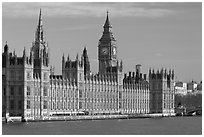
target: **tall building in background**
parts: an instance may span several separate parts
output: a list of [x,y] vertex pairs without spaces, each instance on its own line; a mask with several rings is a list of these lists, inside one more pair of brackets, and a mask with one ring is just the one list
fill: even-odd
[[153,113],[164,113],[162,114],[167,115],[170,113],[174,113],[174,101],[175,97],[174,84],[174,71],[169,70],[169,72],[168,74],[166,68],[165,70],[161,69],[161,71],[157,70],[155,73],[153,69],[152,72],[150,68],[149,72],[149,76],[150,94],[150,112]]
[[129,72],[129,76],[125,73],[123,76],[123,67],[122,60],[119,62],[117,55],[117,45],[116,40],[113,35],[108,13],[103,27],[104,29],[101,39],[99,40],[98,47],[99,73],[95,74],[91,74],[89,58],[87,49],[85,47],[81,55],[77,54],[75,60],[72,60],[68,57],[62,56],[62,75],[55,75],[53,67],[49,63],[50,56],[49,53],[49,48],[45,40],[42,21],[42,15],[40,10],[39,19],[35,35],[35,39],[30,50],[29,55],[26,54],[26,49],[23,50],[23,55],[18,58],[14,51],[13,53],[9,52],[8,44],[6,43],[2,56],[2,110],[2,115],[7,117],[10,116],[21,116],[25,119],[48,119],[53,116],[62,116],[83,114],[87,115],[104,114],[135,114],[158,113],[163,113],[163,115],[169,115],[174,114],[174,91],[173,86],[174,76],[174,72],[170,71],[169,74],[163,71],[156,73],[149,71],[149,81],[147,75],[141,73],[141,64],[136,65],[136,69],[135,72]]

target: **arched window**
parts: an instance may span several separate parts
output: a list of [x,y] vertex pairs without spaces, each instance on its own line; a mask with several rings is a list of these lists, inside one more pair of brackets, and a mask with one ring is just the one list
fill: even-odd
[[47,96],[47,88],[45,86],[43,89],[43,96]]
[[44,100],[43,105],[43,109],[47,109],[47,105],[48,105],[46,100]]

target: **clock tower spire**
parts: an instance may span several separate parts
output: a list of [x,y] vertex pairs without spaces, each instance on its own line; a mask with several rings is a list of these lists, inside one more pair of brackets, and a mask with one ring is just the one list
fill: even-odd
[[107,14],[105,23],[103,27],[104,29],[102,36],[99,41],[98,47],[98,51],[99,69],[99,73],[102,74],[106,73],[108,69],[109,70],[115,70],[110,68],[118,66],[117,65],[117,53],[116,40],[113,35],[112,30],[112,25],[110,24],[109,17],[109,13],[107,10]]

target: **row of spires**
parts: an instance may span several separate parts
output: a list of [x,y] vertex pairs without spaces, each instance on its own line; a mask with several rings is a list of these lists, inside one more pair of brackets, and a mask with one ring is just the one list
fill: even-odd
[[[83,67],[85,60],[84,59],[85,57],[88,61],[88,57],[87,53],[86,48],[84,48],[83,53],[81,56],[81,61],[79,58],[78,52],[74,61],[70,59],[69,55],[68,54],[67,59],[66,61],[63,53],[62,60],[62,67],[65,68],[76,68],[78,64],[79,67]],[[85,53],[87,54],[84,54]]]
[[[155,70],[153,68],[152,71],[150,67],[149,72],[149,74],[167,74],[167,69],[163,69],[163,67],[160,71],[159,68],[155,73]],[[174,70],[172,70],[170,69],[168,74],[174,74]]]
[[149,77],[152,79],[156,79],[167,78],[171,79],[169,78],[174,79],[174,74],[175,76],[174,72],[175,71],[170,69],[168,73],[167,70],[168,69],[163,69],[163,67],[160,71],[159,69],[155,72],[154,68],[153,70],[149,69]]
[[[6,41],[6,45],[4,47],[4,51],[3,55],[7,56],[8,57],[8,61],[10,61],[10,65],[16,65],[14,64],[21,65],[22,65],[26,63],[27,64],[32,65],[33,62],[34,64],[34,51],[30,50],[30,55],[27,55],[26,50],[26,49],[24,46],[22,57],[17,57],[17,55],[14,49],[13,54],[11,51],[9,54],[9,48],[7,43]],[[37,64],[41,64],[40,63],[46,66],[48,66],[49,62],[49,60],[48,53],[43,53],[42,57],[40,58],[40,62]]]

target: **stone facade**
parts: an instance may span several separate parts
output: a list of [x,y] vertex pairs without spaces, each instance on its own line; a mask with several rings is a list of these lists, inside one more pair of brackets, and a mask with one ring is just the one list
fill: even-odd
[[150,68],[149,72],[149,76],[150,94],[150,112],[153,113],[162,113],[165,115],[174,114],[174,101],[175,97],[174,84],[174,71],[169,70],[169,72],[168,74],[166,68],[165,70],[161,69],[161,71],[157,70],[156,74],[153,69],[152,72]]
[[[62,115],[78,115],[83,114],[87,115],[108,114],[136,114],[156,112],[161,113],[174,113],[174,105],[172,105],[174,98],[173,86],[172,83],[174,74],[167,75],[166,73],[156,74],[150,72],[149,77],[149,83],[146,77],[146,73],[142,78],[141,65],[136,65],[136,76],[134,72],[130,72],[128,77],[126,73],[123,77],[123,67],[122,60],[118,62],[117,53],[117,47],[115,39],[112,32],[112,27],[109,20],[108,13],[104,26],[103,25],[104,31],[98,45],[99,72],[96,74],[91,74],[87,49],[85,47],[81,56],[77,55],[75,60],[70,60],[69,55],[66,60],[63,54],[62,59],[62,75],[54,75],[54,71],[49,62],[49,49],[47,43],[45,42],[42,21],[42,16],[40,10],[39,20],[35,36],[35,40],[32,44],[29,55],[26,54],[26,50],[24,48],[22,57],[18,57],[15,53],[10,53],[7,43],[4,47],[4,51],[2,55],[2,116],[21,116],[27,119],[42,119],[46,117]],[[159,85],[161,86],[156,90],[153,85]]]

